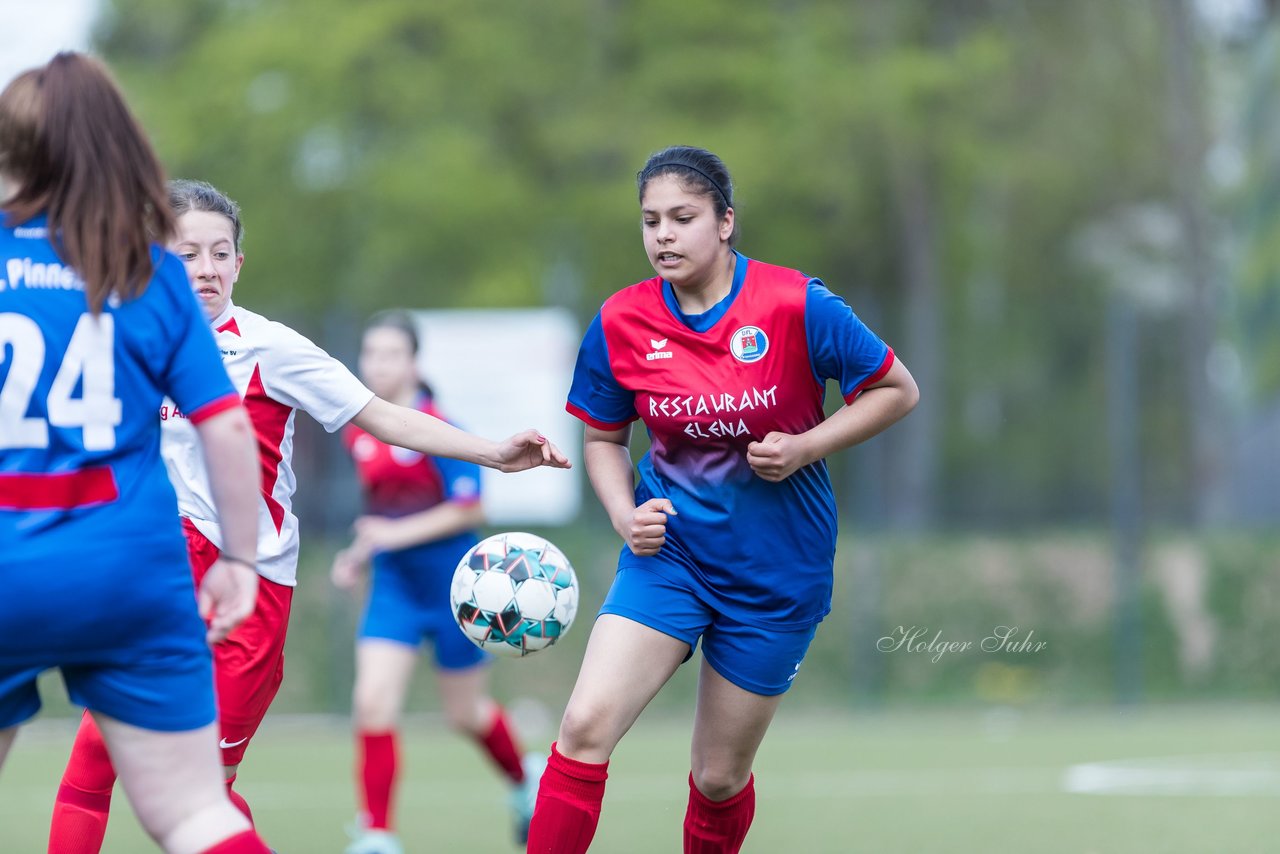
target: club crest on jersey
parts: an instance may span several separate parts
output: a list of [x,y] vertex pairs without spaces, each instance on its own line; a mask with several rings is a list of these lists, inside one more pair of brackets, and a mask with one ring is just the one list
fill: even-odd
[[767,335],[763,330],[755,326],[744,326],[735,331],[730,338],[730,350],[735,359],[744,363],[751,363],[759,360],[767,353],[769,343]]
[[653,351],[645,354],[646,361],[653,361],[663,359],[669,359],[673,357],[673,353],[669,350],[665,350],[668,344],[668,338],[660,339],[648,339]]

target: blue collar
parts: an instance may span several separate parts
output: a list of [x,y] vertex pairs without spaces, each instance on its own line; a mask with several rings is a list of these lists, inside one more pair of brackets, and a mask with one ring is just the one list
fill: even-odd
[[710,309],[700,314],[686,314],[681,310],[672,285],[664,279],[662,283],[663,298],[673,316],[695,332],[705,332],[715,325],[724,315],[737,297],[745,280],[749,259],[735,250],[735,265],[734,276],[729,293]]

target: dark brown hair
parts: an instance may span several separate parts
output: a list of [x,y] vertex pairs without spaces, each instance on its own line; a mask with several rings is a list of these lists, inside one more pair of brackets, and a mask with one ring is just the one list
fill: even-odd
[[[638,197],[642,203],[647,185],[653,178],[669,174],[677,177],[686,189],[706,197],[711,201],[717,218],[723,219],[728,209],[733,206],[734,188],[731,176],[726,166],[717,155],[705,149],[691,146],[678,145],[666,148],[651,155],[637,175]],[[730,247],[735,246],[739,235],[739,228],[735,218],[734,229],[728,241]]]
[[127,299],[142,294],[154,273],[150,244],[168,242],[175,220],[169,209],[163,170],[148,140],[103,63],[80,53],[62,52],[45,65],[20,74],[0,94],[0,171],[17,184],[5,206],[8,226],[24,222],[45,211],[50,240],[60,257],[76,270],[85,283],[86,299],[96,315],[111,293]]
[[228,196],[207,182],[188,179],[174,179],[168,183],[168,196],[170,208],[176,219],[191,211],[198,211],[218,214],[227,219],[232,228],[234,249],[239,254],[244,231],[239,205]]

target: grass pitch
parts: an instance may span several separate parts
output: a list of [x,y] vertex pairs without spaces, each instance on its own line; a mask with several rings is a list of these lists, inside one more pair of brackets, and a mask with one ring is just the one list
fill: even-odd
[[[818,713],[784,704],[757,761],[758,815],[743,852],[762,854],[813,852],[1036,852],[1040,854],[1205,854],[1272,850],[1280,831],[1280,707],[1222,706],[1048,713],[988,710],[845,712]],[[341,852],[347,842],[343,828],[354,816],[351,739],[340,718],[269,716],[240,770],[238,787],[250,802],[265,839],[284,854]],[[504,787],[472,745],[445,732],[438,720],[423,715],[406,724],[398,821],[407,852],[512,852]],[[649,854],[679,851],[688,764],[689,721],[656,715],[643,718],[615,754],[600,827],[592,850],[608,854]],[[75,726],[71,719],[45,718],[20,734],[0,779],[0,852],[44,852],[50,807]],[[104,852],[120,854],[155,850],[142,834],[117,787],[116,805]],[[551,740],[546,721],[525,715],[529,744],[543,746]]]

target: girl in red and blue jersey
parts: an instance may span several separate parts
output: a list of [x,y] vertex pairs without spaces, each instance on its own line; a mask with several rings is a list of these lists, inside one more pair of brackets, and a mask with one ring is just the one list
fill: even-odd
[[[331,577],[341,589],[355,586],[367,565],[372,565],[371,587],[358,635],[353,703],[358,777],[362,808],[357,835],[347,854],[388,854],[402,850],[391,821],[398,765],[397,728],[422,640],[432,642],[438,688],[450,727],[475,739],[510,783],[517,841],[524,843],[545,758],[531,753],[523,759],[506,712],[487,692],[489,658],[457,628],[450,607],[449,590],[456,563],[478,540],[476,530],[483,522],[478,465],[388,445],[352,423],[343,433],[365,495],[366,513],[356,521],[354,542],[335,557]],[[407,313],[390,311],[372,317],[364,332],[359,360],[360,376],[376,396],[442,418],[417,370],[418,336],[415,322]]]
[[[810,275],[750,259],[736,251],[732,181],[721,159],[702,149],[680,146],[654,154],[638,175],[644,245],[656,277],[625,288],[608,299],[584,336],[566,408],[586,423],[584,453],[588,475],[614,527],[624,542],[615,579],[597,620],[541,784],[527,850],[541,854],[586,852],[598,822],[610,755],[648,703],[701,642],[702,652],[684,833],[684,852],[739,852],[755,812],[752,762],[783,695],[797,674],[818,624],[830,608],[837,515],[824,457],[877,435],[912,409],[919,395],[910,373],[839,297]],[[629,447],[632,421],[642,420],[652,440],[634,478]],[[846,405],[826,418],[822,401],[827,380],[837,381]]]
[[[165,851],[266,854],[267,849],[225,793],[217,758],[218,735],[210,641],[222,641],[253,609],[258,586],[255,567],[257,468],[249,419],[228,377],[179,259],[151,241],[167,239],[175,230],[159,161],[104,66],[82,54],[64,53],[12,80],[0,97],[0,310],[0,584],[0,764],[13,740],[15,727],[39,711],[38,674],[58,667],[70,696],[96,721],[142,826]],[[212,500],[225,520],[225,550],[209,567],[194,596],[175,496],[161,458],[158,409],[166,395],[187,411],[213,475]]]

